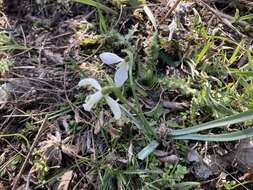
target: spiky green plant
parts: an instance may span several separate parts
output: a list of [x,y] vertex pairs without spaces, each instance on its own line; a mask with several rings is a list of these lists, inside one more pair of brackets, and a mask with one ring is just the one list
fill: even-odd
[[4,59],[0,60],[0,74],[2,74],[2,75],[6,73],[8,70],[9,72],[10,67],[14,64],[14,61],[7,59]]

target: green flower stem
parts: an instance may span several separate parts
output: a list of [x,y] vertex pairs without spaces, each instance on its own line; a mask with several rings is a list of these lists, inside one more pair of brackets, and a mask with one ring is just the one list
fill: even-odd
[[134,62],[133,55],[132,53],[126,50],[127,55],[128,53],[129,59],[129,76],[130,84],[134,98],[136,102],[137,108],[137,110],[134,109],[134,110],[139,117],[143,125],[144,129],[144,134],[151,138],[156,136],[156,135],[154,131],[150,126],[146,118],[145,117],[143,112],[138,101],[138,98],[136,92],[135,85],[133,79],[133,66]]
[[122,93],[120,88],[116,86],[105,86],[107,87],[103,87],[102,90],[102,94],[105,95],[106,95],[112,92],[114,93],[116,97],[118,97],[123,104],[127,102],[126,98],[124,97]]
[[112,89],[116,87],[114,86],[105,86],[107,87],[103,87],[101,91],[103,95],[106,95],[112,92],[114,90]]
[[[139,113],[138,109],[137,109],[127,102],[126,98],[123,95],[119,87],[113,86],[107,86],[103,88],[102,89],[102,94],[104,95],[108,94],[112,92],[113,93],[118,97],[123,104],[127,104],[127,105],[130,109],[131,110],[137,115],[138,115],[140,118]],[[142,127],[143,130],[146,130],[144,129],[146,128]]]
[[[145,117],[143,112],[138,101],[138,98],[136,92],[135,85],[133,79],[133,63],[134,65],[133,55],[131,52],[127,51],[126,51],[129,57],[129,74],[130,84],[132,91],[133,95],[137,105],[137,109],[132,106],[128,104],[128,105],[133,112],[138,115],[143,125],[144,134],[148,136],[147,137],[151,138],[152,137],[156,137],[156,135],[154,131],[150,126],[146,118]],[[103,87],[101,91],[103,95],[106,95],[110,93],[114,93],[120,100],[123,104],[127,104],[127,100],[126,99],[123,95],[121,91],[120,87],[114,86],[105,86],[107,87]]]

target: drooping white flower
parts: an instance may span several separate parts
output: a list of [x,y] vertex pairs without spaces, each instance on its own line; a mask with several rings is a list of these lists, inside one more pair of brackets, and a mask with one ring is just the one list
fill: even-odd
[[117,55],[113,53],[108,52],[104,52],[99,55],[100,58],[104,63],[109,65],[119,63],[125,60],[123,59]]
[[102,92],[102,89],[100,85],[96,79],[91,78],[87,78],[81,80],[78,85],[80,87],[92,86],[93,87],[97,90],[95,93],[90,95],[86,97],[85,103],[83,105],[84,110],[89,111],[91,111],[92,107],[96,104],[103,98],[105,98],[106,101],[113,113],[116,120],[120,119],[121,115],[121,112],[119,103],[113,99],[108,95],[104,95]]
[[126,63],[124,59],[113,53],[107,52],[103,52],[105,53],[101,53],[99,56],[103,63],[108,64],[106,65],[118,64],[118,68],[114,76],[114,81],[117,87],[121,87],[128,78],[128,70],[129,68],[128,63]]

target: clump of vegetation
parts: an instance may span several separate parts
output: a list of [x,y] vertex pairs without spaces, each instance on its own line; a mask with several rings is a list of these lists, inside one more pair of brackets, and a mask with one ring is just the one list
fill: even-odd
[[[249,34],[252,16],[246,5],[243,9],[233,7],[232,3],[226,4],[227,10],[217,1],[215,9],[210,2],[170,1],[166,6],[163,2],[151,4],[147,1],[95,1],[91,0],[61,1],[39,0],[34,4],[23,2],[32,13],[20,20],[17,9],[10,12],[10,16],[3,13],[8,26],[17,23],[16,29],[9,27],[0,33],[0,75],[8,78],[1,79],[2,88],[8,87],[12,95],[0,102],[0,142],[0,187],[6,187],[32,189],[144,189],[159,189],[184,190],[210,187],[230,189],[247,186],[251,190],[250,180],[242,177],[248,168],[240,167],[240,169],[233,167],[227,156],[240,166],[240,158],[234,157],[236,151],[241,151],[241,155],[249,151],[244,151],[244,147],[251,149],[248,139],[253,138],[253,130],[251,126],[253,118],[252,101],[252,49]],[[232,171],[233,181],[226,174],[219,175],[225,171]],[[37,25],[32,24],[42,20],[47,24]],[[242,161],[249,164],[247,159]],[[218,169],[214,165],[220,164]]]
[[10,67],[15,63],[11,60],[7,59],[3,59],[1,60],[0,61],[0,73],[1,75],[5,74],[5,72],[9,71]]

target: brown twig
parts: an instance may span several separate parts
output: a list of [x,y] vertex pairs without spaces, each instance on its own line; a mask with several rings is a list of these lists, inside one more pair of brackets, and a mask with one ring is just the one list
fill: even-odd
[[227,26],[236,32],[242,37],[246,36],[240,32],[237,28],[232,25],[232,23],[231,23],[233,18],[228,15],[225,14],[220,12],[221,11],[216,10],[203,1],[201,0],[200,1],[201,3],[215,15],[216,15],[219,20]]
[[182,0],[177,0],[173,5],[168,11],[165,15],[160,21],[159,24],[160,24],[166,20],[164,19],[167,19],[176,8],[180,2]]
[[38,140],[43,128],[44,128],[45,125],[48,118],[47,114],[46,116],[38,131],[38,132],[31,147],[29,152],[28,153],[24,162],[18,174],[14,180],[12,188],[12,190],[16,190],[18,185],[18,183],[23,172],[27,164],[31,154],[32,154],[32,152]]

